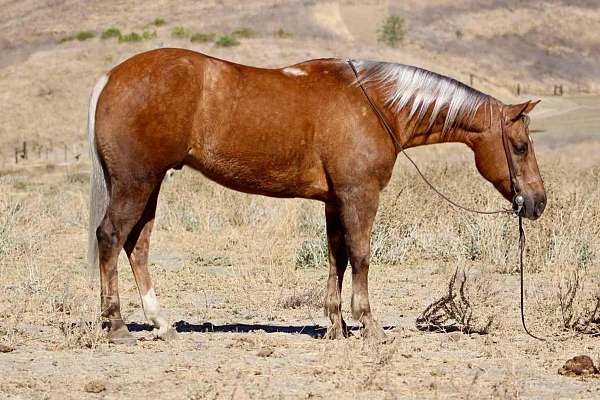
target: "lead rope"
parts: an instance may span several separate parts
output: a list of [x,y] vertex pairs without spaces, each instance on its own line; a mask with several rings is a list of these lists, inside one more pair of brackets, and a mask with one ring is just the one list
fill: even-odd
[[523,227],[522,218],[521,216],[518,217],[519,223],[519,252],[520,274],[520,306],[521,318],[522,326],[527,335],[535,339],[542,341],[546,341],[546,339],[537,336],[533,334],[528,330],[525,319],[524,289],[524,264],[523,257],[526,241],[525,232]]
[[[490,211],[486,210],[482,211],[463,206],[454,201],[436,188],[425,176],[421,171],[413,159],[406,153],[404,148],[398,140],[381,111],[377,108],[368,94],[361,81],[358,73],[351,60],[347,60],[356,78],[356,82],[359,86],[372,109],[387,132],[392,140],[397,150],[405,156],[415,169],[424,182],[439,196],[451,205],[468,212],[485,215],[504,214],[518,215],[519,239],[520,293],[520,310],[522,326],[527,335],[533,338],[544,342],[546,339],[535,336],[528,330],[525,319],[524,294],[524,267],[523,256],[525,248],[526,239],[522,221],[520,214],[523,205],[522,200],[518,206],[517,210],[506,209]],[[502,125],[503,140],[503,144],[505,151],[514,193],[516,185],[512,170],[512,161],[509,156],[504,135],[504,128]]]

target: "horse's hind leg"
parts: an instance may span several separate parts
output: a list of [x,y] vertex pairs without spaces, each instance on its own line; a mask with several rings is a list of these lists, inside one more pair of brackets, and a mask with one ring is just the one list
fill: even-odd
[[130,335],[121,315],[118,288],[118,278],[117,263],[119,254],[129,234],[142,215],[155,185],[146,182],[140,183],[134,183],[112,180],[109,205],[105,215],[96,232],[98,241],[101,287],[101,298],[102,316],[108,319],[109,338],[112,342],[134,344],[136,340]]
[[342,317],[341,308],[341,292],[344,275],[348,262],[348,258],[344,236],[345,232],[341,219],[339,208],[333,204],[326,204],[325,208],[326,216],[329,264],[330,264],[326,295],[324,305],[325,314],[330,318],[332,324],[328,330],[325,336],[331,339],[341,338],[347,336],[347,327]]
[[153,324],[154,328],[153,333],[155,337],[164,338],[173,333],[169,328],[168,323],[162,312],[154,291],[152,282],[148,267],[149,242],[154,222],[158,196],[160,189],[159,183],[150,196],[140,219],[130,233],[125,243],[124,248],[127,254],[136,282],[142,302],[144,313],[148,321]]

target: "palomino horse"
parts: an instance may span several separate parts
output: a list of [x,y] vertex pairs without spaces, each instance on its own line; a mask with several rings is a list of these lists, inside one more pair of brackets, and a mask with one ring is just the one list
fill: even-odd
[[170,328],[160,309],[148,270],[148,249],[161,182],[169,169],[189,166],[222,185],[243,192],[284,198],[299,197],[324,201],[330,266],[324,308],[332,323],[327,336],[340,338],[348,333],[341,314],[341,287],[348,260],[352,268],[352,314],[364,327],[363,335],[383,336],[383,331],[372,315],[368,291],[368,278],[371,230],[381,192],[390,179],[399,149],[442,142],[461,142],[473,149],[478,170],[510,202],[516,186],[524,199],[523,216],[534,219],[542,215],[546,199],[525,117],[537,103],[508,105],[449,78],[416,67],[379,62],[330,59],[312,60],[281,69],[261,69],[228,62],[183,49],[160,49],[136,55],[113,69],[99,80],[92,93],[89,114],[89,135],[92,159],[89,262],[100,265],[102,315],[109,320],[109,337],[114,341],[128,341],[132,339],[121,317],[118,288],[117,259],[122,248],[126,250],[140,293],[146,318],[155,326],[154,335],[164,337]]

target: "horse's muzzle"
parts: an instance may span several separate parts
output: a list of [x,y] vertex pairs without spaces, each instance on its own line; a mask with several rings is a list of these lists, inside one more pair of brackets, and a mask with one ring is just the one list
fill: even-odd
[[539,218],[543,213],[545,209],[547,202],[546,194],[542,192],[541,193],[537,193],[521,195],[516,196],[513,200],[513,210],[517,211],[520,209],[518,215],[527,218],[531,220],[535,220]]

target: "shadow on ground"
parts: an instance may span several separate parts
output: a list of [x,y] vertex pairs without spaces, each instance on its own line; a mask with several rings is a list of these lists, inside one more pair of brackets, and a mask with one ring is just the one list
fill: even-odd
[[[248,333],[256,331],[263,331],[267,333],[276,333],[303,334],[315,338],[322,338],[327,331],[327,327],[319,325],[281,325],[259,324],[245,324],[241,323],[225,324],[220,325],[207,322],[196,324],[181,320],[172,325],[178,333],[205,333],[209,332],[232,333]],[[130,332],[152,331],[153,327],[149,324],[129,323],[127,325]],[[350,332],[358,332],[360,328],[357,326],[349,326]],[[395,327],[384,327],[384,330],[389,330]]]

